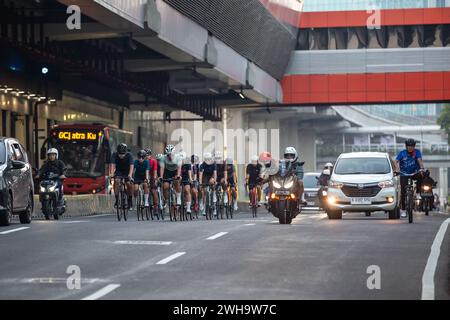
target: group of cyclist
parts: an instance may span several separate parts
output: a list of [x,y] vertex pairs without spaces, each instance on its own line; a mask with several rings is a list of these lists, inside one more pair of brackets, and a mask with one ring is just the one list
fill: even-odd
[[[139,150],[135,161],[126,144],[121,143],[112,155],[109,172],[110,176],[114,182],[115,208],[118,203],[118,187],[122,178],[125,182],[128,199],[128,208],[132,210],[133,206],[133,195],[137,197],[139,185],[143,184],[144,196],[144,206],[148,208],[150,192],[152,193],[153,207],[158,208],[160,199],[157,191],[159,186],[162,192],[163,210],[167,210],[167,205],[171,186],[174,188],[176,196],[176,205],[181,206],[181,196],[183,192],[186,211],[189,215],[192,210],[199,211],[205,216],[205,187],[209,185],[213,191],[219,184],[225,191],[229,186],[234,200],[234,211],[238,210],[236,195],[237,176],[232,157],[224,159],[220,152],[210,153],[205,153],[201,164],[198,155],[194,154],[189,157],[182,151],[177,153],[174,146],[170,144],[166,146],[164,154],[158,154],[154,158],[150,148]],[[213,202],[217,201],[215,192],[213,192]],[[214,215],[217,215],[214,205]]]
[[[233,160],[230,156],[224,159],[221,152],[210,153],[206,152],[201,163],[198,155],[194,154],[189,157],[185,152],[177,152],[172,144],[166,146],[164,154],[153,156],[150,148],[138,151],[136,161],[125,144],[120,143],[112,157],[110,167],[110,176],[114,178],[114,192],[116,196],[116,206],[118,197],[118,187],[120,179],[125,179],[128,198],[128,207],[132,209],[132,197],[137,195],[138,186],[142,183],[144,191],[144,205],[149,207],[149,197],[151,192],[154,206],[158,206],[160,201],[157,191],[159,185],[162,191],[164,204],[168,198],[171,182],[176,194],[176,205],[181,205],[181,195],[183,191],[187,214],[190,213],[192,209],[205,215],[205,193],[207,185],[214,191],[220,185],[225,191],[229,186],[234,202],[234,210],[238,210],[236,195],[237,175]],[[401,189],[401,216],[405,217],[405,187],[407,183],[407,174],[418,173],[415,177],[417,181],[417,192],[419,192],[424,170],[424,167],[420,150],[415,148],[417,142],[412,139],[407,139],[405,143],[405,149],[398,154],[395,160],[400,177]],[[278,173],[279,160],[273,158],[269,152],[263,152],[259,156],[255,155],[251,157],[251,162],[246,166],[245,184],[250,192],[257,188],[258,207],[260,204],[262,190],[258,186],[268,181],[269,177]],[[286,147],[282,158],[290,163],[296,177],[296,185],[294,189],[301,204],[305,204],[302,179],[304,174],[303,166],[304,162],[300,162],[297,150],[293,147]],[[217,201],[216,191],[213,194],[213,203]],[[327,169],[332,169],[332,164],[327,164]],[[190,207],[193,201],[195,206]],[[216,214],[214,205],[214,216]]]

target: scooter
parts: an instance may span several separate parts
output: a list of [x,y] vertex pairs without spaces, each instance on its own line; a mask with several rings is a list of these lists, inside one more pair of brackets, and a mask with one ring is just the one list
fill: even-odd
[[41,203],[42,211],[46,220],[49,220],[51,215],[56,220],[58,220],[60,215],[62,215],[66,210],[66,204],[64,199],[60,203],[59,198],[58,180],[60,179],[58,174],[50,173],[43,177],[40,183],[39,194],[39,198]]

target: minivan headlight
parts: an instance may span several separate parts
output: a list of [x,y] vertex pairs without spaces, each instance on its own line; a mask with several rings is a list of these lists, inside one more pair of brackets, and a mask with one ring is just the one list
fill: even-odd
[[329,182],[329,187],[334,188],[342,189],[341,188],[343,187],[343,183],[331,180]]
[[387,180],[385,181],[379,182],[378,186],[381,188],[386,188],[395,186],[394,185],[394,184],[393,180]]

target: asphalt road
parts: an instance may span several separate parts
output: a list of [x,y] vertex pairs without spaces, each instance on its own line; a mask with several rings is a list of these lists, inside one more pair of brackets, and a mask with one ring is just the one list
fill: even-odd
[[[0,229],[0,299],[240,299],[421,299],[423,274],[429,258],[432,244],[442,224],[450,216],[442,214],[432,214],[429,218],[417,213],[414,224],[408,224],[406,220],[388,221],[384,213],[377,213],[370,217],[359,214],[346,214],[342,221],[329,221],[325,214],[314,212],[302,213],[289,225],[279,225],[276,219],[261,209],[258,218],[253,219],[249,213],[238,212],[233,220],[180,222],[160,221],[138,222],[134,214],[127,222],[118,222],[113,215],[54,221],[33,221],[26,230],[18,223]],[[450,299],[450,228],[447,229],[442,245],[434,277],[436,299]],[[368,266],[379,266],[379,288],[368,290]],[[78,266],[81,274],[81,288],[69,290],[67,284],[76,284],[67,272],[70,265]]]

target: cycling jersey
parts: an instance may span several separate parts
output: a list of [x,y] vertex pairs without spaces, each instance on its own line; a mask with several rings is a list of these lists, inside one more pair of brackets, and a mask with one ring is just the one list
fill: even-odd
[[251,185],[256,185],[260,175],[262,167],[260,164],[255,165],[251,164],[248,164],[247,167],[246,172],[249,177],[248,184]]
[[177,170],[181,165],[180,159],[179,159],[177,155],[173,155],[171,160],[166,156],[163,157],[160,162],[160,166],[164,167],[165,169],[165,171],[177,171]]
[[135,172],[134,173],[134,179],[136,183],[143,182],[146,178],[146,170],[147,172],[150,168],[150,164],[149,160],[144,160],[141,164],[139,160],[135,160],[134,163]]
[[224,178],[225,170],[225,164],[221,163],[216,163],[217,177],[217,181],[219,181],[223,179]]
[[189,175],[189,171],[192,171],[192,165],[190,164],[183,164],[181,168],[181,173],[182,181],[184,182],[188,182],[190,180]]
[[227,164],[226,167],[228,179],[228,184],[233,185],[233,187],[235,183],[234,178],[235,168],[233,164]]
[[203,173],[203,178],[202,176],[203,181],[200,182],[203,183],[213,177],[214,171],[216,171],[216,164],[214,163],[210,165],[209,165],[204,162],[200,165],[199,169],[200,170],[198,171]]
[[115,174],[117,175],[124,176],[128,176],[131,164],[132,166],[133,164],[133,156],[128,151],[123,159],[121,159],[115,151],[112,155],[111,159],[111,163],[112,163],[116,165],[116,170]]
[[400,171],[401,171],[401,175],[408,174],[412,174],[420,170],[420,166],[418,160],[422,158],[422,156],[420,150],[416,149],[414,149],[413,153],[409,154],[407,150],[404,150],[400,152],[396,158],[397,161],[399,161]]
[[[149,168],[150,172],[150,176],[153,180],[154,172],[156,170],[159,170],[159,166],[157,160],[155,159],[149,159],[149,163],[150,167]],[[160,171],[156,171],[158,172]]]

